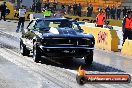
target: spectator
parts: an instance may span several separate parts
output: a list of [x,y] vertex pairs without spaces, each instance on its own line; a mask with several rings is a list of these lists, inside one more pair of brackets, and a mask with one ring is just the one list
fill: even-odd
[[105,19],[106,19],[105,15],[102,9],[101,10],[100,8],[99,13],[96,18],[96,23],[97,27],[103,27],[104,23],[105,23]]
[[110,15],[110,8],[108,4],[105,10],[106,15],[106,19],[109,19]]
[[88,5],[87,12],[87,17],[91,17],[93,12],[93,7],[91,3],[89,7]]
[[60,14],[61,13],[65,14],[66,13],[65,6],[63,3],[61,6]]
[[41,10],[41,4],[42,4],[39,0],[36,4],[36,12],[39,12],[40,14]]
[[119,5],[117,8],[116,15],[117,13],[117,20],[120,20],[122,18],[120,17],[121,15],[122,10],[121,9]]
[[123,28],[123,45],[125,41],[128,37],[128,39],[132,39],[132,12],[130,11],[128,11],[127,16],[124,18],[123,23],[122,30]]
[[35,4],[34,2],[31,8],[32,12],[36,11],[35,10]]
[[126,7],[124,7],[123,11],[122,9],[123,14],[123,18],[126,17],[127,11]]
[[113,5],[111,9],[111,19],[115,19],[116,9],[114,5]]
[[97,10],[100,12],[100,10],[104,9],[101,7],[103,6],[99,6]]
[[19,10],[19,20],[16,32],[19,32],[20,28],[21,25],[21,32],[23,32],[25,19],[26,10],[24,6],[22,6]]
[[48,1],[46,4],[46,8],[49,9],[50,5],[50,3]]
[[131,11],[130,5],[129,8],[128,7],[127,12],[130,11]]
[[44,9],[45,8],[47,8],[47,3],[45,1],[43,4]]
[[56,9],[57,3],[55,2],[54,1],[53,6],[53,7],[56,12]]
[[47,17],[51,17],[52,13],[50,9],[43,9],[43,11],[42,12],[44,17],[46,18]]
[[61,9],[64,10],[65,8],[64,4],[62,4]]
[[71,5],[68,5],[68,10],[67,11],[69,15],[71,12],[71,7],[72,9]]
[[6,7],[6,2],[2,2],[4,3],[0,6],[1,13],[1,17],[0,21],[3,17],[4,21],[6,21],[5,17],[6,15],[6,11],[7,5]]
[[81,13],[82,7],[80,3],[79,3],[77,7],[77,12],[78,16],[82,17],[81,16]]
[[51,16],[58,18],[63,18],[64,16],[64,14],[58,10],[59,11],[55,11],[55,13]]
[[75,2],[73,5],[73,15],[77,15],[77,4]]

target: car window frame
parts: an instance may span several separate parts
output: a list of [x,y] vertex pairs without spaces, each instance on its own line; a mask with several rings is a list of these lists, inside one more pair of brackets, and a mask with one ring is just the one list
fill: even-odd
[[[34,27],[36,23],[36,20],[32,20],[27,27],[28,31],[34,30]],[[29,28],[31,24],[33,24],[33,28]]]

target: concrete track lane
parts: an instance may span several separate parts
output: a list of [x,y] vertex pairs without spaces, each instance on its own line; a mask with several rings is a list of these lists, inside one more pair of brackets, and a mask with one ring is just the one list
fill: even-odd
[[107,52],[100,50],[95,50],[94,59],[95,62],[104,64],[105,65],[111,66],[115,68],[119,69],[132,74],[132,57],[121,56],[120,54],[116,54],[113,52]]
[[52,88],[56,87],[57,88],[62,88],[60,87],[47,79],[36,73],[32,71],[28,71],[21,68],[15,64],[11,63],[13,62],[8,61],[4,58],[0,56],[0,88]]

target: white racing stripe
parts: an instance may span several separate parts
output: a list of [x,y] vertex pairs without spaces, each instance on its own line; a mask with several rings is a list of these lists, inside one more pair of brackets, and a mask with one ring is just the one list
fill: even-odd
[[56,28],[52,27],[51,27],[49,31],[50,32],[54,34],[59,34],[58,30]]

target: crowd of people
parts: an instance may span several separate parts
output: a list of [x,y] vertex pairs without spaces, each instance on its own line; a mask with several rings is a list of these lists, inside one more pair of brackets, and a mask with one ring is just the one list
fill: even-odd
[[120,20],[121,18],[121,14],[123,18],[126,16],[128,11],[132,11],[131,10],[130,8],[123,7],[125,8],[121,8],[121,6],[119,4],[116,8],[113,4],[111,7],[111,9],[109,5],[107,5],[106,9],[105,7],[106,18],[108,19],[112,18],[110,19],[115,19]]
[[[58,9],[64,11],[68,14],[76,16],[82,16],[82,13],[88,17],[92,17],[94,12],[94,8],[92,4],[88,4],[88,6],[86,8],[86,14],[83,13],[83,11],[84,7],[79,3],[78,4],[76,3],[70,4],[68,5],[60,4],[56,2],[52,3],[48,3],[46,2],[42,3],[38,1],[35,5],[34,3],[31,8],[30,7],[31,11],[36,12],[41,12],[42,10],[42,8],[52,8],[52,11],[56,11],[57,10],[57,6],[60,5],[62,6]],[[105,12],[106,18],[107,19],[115,19],[120,20],[120,19],[125,17],[128,11],[131,11],[130,7],[126,7],[122,8],[119,4],[118,6],[113,5],[111,6],[107,5],[107,7],[98,7],[97,11],[96,12],[100,10],[101,9]]]
[[[111,8],[108,4],[107,7],[102,8],[104,7],[98,7],[97,11],[99,11],[101,9],[105,12],[106,18],[107,19],[115,19],[120,20],[121,19],[121,15],[123,19],[126,15],[128,11],[131,11],[130,7],[127,8],[127,7],[122,8],[119,4],[117,7],[114,5],[111,6]],[[78,5],[77,4],[73,4],[73,6],[69,6],[73,8],[73,9],[73,15],[77,15],[80,16],[82,15],[78,15],[78,12],[82,12],[82,7],[80,3],[79,6],[80,9],[78,9]],[[87,6],[87,10],[86,13],[87,11],[86,16],[88,17],[92,17],[93,13],[93,10],[94,8],[92,4],[90,4]],[[70,7],[68,11],[68,12],[72,12],[69,10],[72,10]]]

